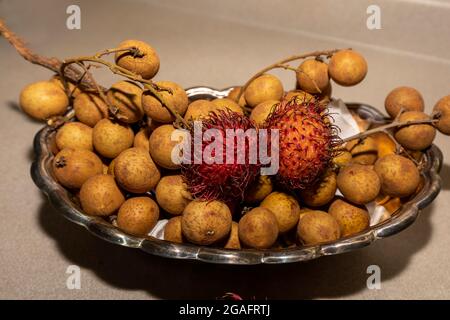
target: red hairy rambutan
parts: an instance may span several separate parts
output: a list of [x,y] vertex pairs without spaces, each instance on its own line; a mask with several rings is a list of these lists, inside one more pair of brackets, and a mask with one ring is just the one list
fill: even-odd
[[[251,145],[256,146],[255,136],[242,140],[244,143],[239,144],[236,136],[226,140],[230,130],[235,133],[237,129],[241,129],[241,132],[246,132],[248,129],[257,130],[253,122],[247,117],[228,109],[211,112],[208,118],[202,119],[201,123],[200,130],[193,125],[190,130],[191,142],[191,164],[182,164],[182,173],[189,190],[194,197],[206,200],[222,200],[229,203],[235,200],[242,200],[246,189],[254,180],[259,173],[259,161],[250,161],[249,151],[251,150]],[[196,143],[195,134],[196,130],[201,131],[203,138],[201,142],[201,154],[196,153],[195,141]],[[211,138],[205,138],[205,132],[210,129],[215,129],[219,136],[207,141]],[[222,148],[214,148],[211,152],[211,143],[218,143]],[[212,158],[221,160],[208,163],[206,162]],[[227,150],[227,144],[233,141],[233,146]],[[231,154],[233,161],[226,160]],[[244,160],[238,161],[238,155]],[[204,151],[209,148],[208,152]]]
[[329,166],[330,161],[334,155],[335,146],[339,143],[338,128],[333,125],[331,117],[327,113],[326,108],[317,101],[302,99],[295,97],[289,100],[285,100],[278,104],[266,120],[265,127],[269,129],[279,129],[279,170],[276,176],[276,180],[283,186],[292,190],[305,188],[313,184]]

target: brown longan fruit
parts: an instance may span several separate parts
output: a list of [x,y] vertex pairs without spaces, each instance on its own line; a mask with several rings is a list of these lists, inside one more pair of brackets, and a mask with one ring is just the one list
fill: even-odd
[[149,141],[150,131],[149,127],[144,127],[146,128],[141,128],[136,134],[134,138],[133,147],[140,148],[141,148],[149,152]]
[[411,87],[402,86],[394,89],[386,96],[385,101],[385,108],[388,114],[393,118],[395,118],[401,110],[406,111],[424,111],[424,101],[422,96],[419,91]]
[[357,164],[351,164],[341,169],[337,177],[337,186],[346,199],[356,204],[365,204],[374,200],[380,192],[380,179],[375,171],[370,166]]
[[224,247],[224,248],[229,249],[241,249],[241,246],[239,238],[239,227],[238,223],[233,221],[232,224],[230,233],[227,241]]
[[116,157],[123,151],[128,148],[132,146],[134,138],[134,134],[132,130],[128,125],[117,122],[107,119],[102,119],[97,123],[93,129],[93,144],[96,151],[101,155],[107,158],[111,159]]
[[238,233],[240,241],[247,247],[259,249],[267,249],[274,245],[278,237],[279,232],[277,220],[274,214],[271,210],[261,207],[256,207],[245,214],[240,220],[238,226]]
[[294,98],[298,99],[301,102],[309,102],[307,101],[313,102],[316,100],[315,99],[314,95],[302,90],[293,90],[287,92],[283,99],[289,101]]
[[420,182],[420,175],[419,171],[415,165],[411,160],[399,155],[391,154],[378,159],[375,164],[374,169],[380,178],[381,182],[381,190],[383,193],[392,197],[406,197],[414,193],[418,187]]
[[82,186],[80,190],[80,200],[82,208],[86,214],[97,216],[108,216],[114,213],[118,210],[125,200],[124,196],[111,175],[98,174],[89,178]]
[[269,100],[259,104],[254,108],[252,110],[250,116],[250,118],[257,126],[262,127],[265,123],[266,120],[271,113],[276,107],[279,103],[279,101],[275,100]]
[[93,149],[92,128],[80,122],[68,122],[58,129],[55,140],[57,147],[61,150],[65,148],[84,149],[92,151]]
[[40,81],[28,85],[20,92],[20,105],[22,110],[31,117],[40,120],[46,120],[53,116],[63,115],[67,110],[69,104],[69,100],[63,89],[55,83],[50,81]]
[[218,98],[211,101],[211,102],[214,106],[213,111],[225,110],[229,109],[232,111],[243,115],[243,109],[234,101],[230,99],[226,98]]
[[437,129],[442,133],[446,135],[450,135],[450,95],[449,95],[440,99],[436,104],[433,109],[433,112],[439,112],[440,114],[439,120],[436,125]]
[[371,137],[376,141],[377,149],[377,154],[378,158],[382,157],[388,154],[392,154],[397,152],[397,147],[395,143],[387,133],[383,132],[378,132],[371,135]]
[[350,162],[365,165],[370,165],[374,164],[377,159],[378,155],[378,149],[377,144],[374,138],[369,136],[357,142],[357,144],[351,148],[352,160]]
[[240,94],[242,87],[240,86],[237,87],[234,87],[229,93],[227,97],[228,98],[238,103],[239,105],[239,106],[243,107],[247,105],[247,103],[245,99],[245,94],[242,94],[238,102],[238,95]]
[[202,99],[198,99],[200,100],[196,100],[189,104],[189,105],[183,118],[187,121],[191,120],[193,121],[207,118],[210,112],[214,110],[215,110],[215,106],[211,101]]
[[304,245],[314,245],[334,241],[340,238],[340,228],[338,223],[334,217],[327,213],[322,211],[315,210],[311,210],[302,214],[302,217],[298,224],[297,231],[297,235]]
[[250,83],[245,92],[245,98],[248,104],[252,108],[265,101],[270,100],[281,100],[284,93],[283,86],[281,82],[278,78],[274,76],[269,74],[265,74],[257,78]]
[[[401,145],[407,149],[416,151],[423,150],[427,148],[432,144],[434,139],[436,135],[436,129],[432,125],[428,124],[415,124],[401,127],[397,130],[395,134],[395,138]],[[399,122],[404,122],[418,120],[428,120],[431,118],[426,114],[419,111],[408,111],[401,114],[398,119]]]
[[[73,96],[71,97],[76,97],[83,92],[82,91],[75,83],[74,83],[68,79],[66,80],[68,88],[68,92]],[[62,83],[61,79],[59,75],[55,75],[51,77],[49,81],[56,84],[65,92],[67,92],[63,82]]]
[[164,232],[164,240],[173,242],[178,243],[183,243],[183,237],[181,225],[181,221],[182,217],[180,216],[175,216],[168,220],[167,224],[165,225]]
[[350,164],[351,160],[352,160],[352,156],[350,152],[345,150],[339,150],[333,158],[332,161],[333,164],[341,168],[349,164]]
[[181,215],[186,207],[192,200],[192,196],[188,190],[186,184],[183,180],[183,177],[180,175],[171,175],[162,177],[158,184],[157,184],[155,193],[156,195],[156,199],[161,208],[171,214],[176,215]]
[[133,54],[133,52],[127,51],[120,51],[115,53],[115,60],[116,64],[132,72],[142,76],[142,78],[147,79],[151,79],[155,76],[159,69],[160,65],[160,61],[159,57],[153,47],[146,43],[142,41],[136,40],[125,40],[119,44],[118,49],[124,49],[134,47],[138,49],[139,53],[138,55]]
[[[159,81],[154,83],[163,88],[171,89],[172,93],[165,91],[160,91],[160,94],[166,103],[182,116],[185,114],[189,103],[188,97],[185,90],[179,85],[170,81]],[[145,90],[142,97],[142,102],[144,110],[148,117],[158,122],[165,123],[172,123],[175,119],[166,107],[162,105],[160,101],[153,96],[149,90]]]
[[134,236],[146,236],[155,226],[159,218],[159,208],[155,201],[148,197],[137,197],[126,200],[119,209],[117,217],[117,224],[120,229]]
[[142,105],[142,93],[143,91],[140,86],[130,81],[119,81],[112,85],[110,89],[107,92],[107,98],[109,102],[113,107],[117,108],[117,112],[115,115],[116,118],[123,122],[128,123],[135,123],[143,118],[144,112]]
[[365,77],[367,73],[368,68],[367,63],[364,57],[359,53],[353,50],[346,49],[348,50],[341,50],[334,54],[331,58],[329,63],[328,70],[330,77],[338,84],[344,86],[352,86],[357,84],[361,82]]
[[256,203],[260,202],[270,194],[273,190],[273,184],[271,178],[268,176],[261,175],[246,189],[244,198],[247,203]]
[[337,187],[336,176],[335,171],[327,170],[321,179],[311,187],[304,189],[300,191],[300,196],[304,203],[309,206],[313,207],[317,207],[325,205],[331,201],[334,197],[336,192]]
[[53,160],[53,164],[52,169],[55,176],[59,183],[68,188],[80,188],[85,181],[92,176],[103,173],[103,164],[99,157],[94,153],[88,150],[82,149],[65,148],[58,153]]
[[365,207],[357,206],[340,199],[336,199],[329,207],[328,213],[335,218],[338,223],[340,227],[342,237],[346,237],[360,232],[365,230],[369,228],[370,220],[370,216],[368,212]]
[[329,83],[328,69],[328,65],[321,61],[314,59],[307,59],[302,62],[298,68],[296,75],[298,84],[301,89],[309,93],[315,94],[324,92],[327,87]]
[[155,188],[161,176],[159,171],[147,151],[140,148],[131,148],[121,152],[115,160],[114,167],[114,176],[120,186],[130,192],[138,194],[143,193]]
[[175,146],[179,144],[181,140],[176,141],[172,141],[172,135],[176,130],[173,125],[167,124],[159,127],[154,130],[150,136],[149,141],[149,148],[152,159],[159,165],[164,168],[173,170],[180,168],[180,164],[174,163],[172,159],[172,152]]
[[187,205],[183,212],[181,224],[183,234],[187,240],[195,244],[204,245],[209,245],[223,239],[229,235],[232,223],[232,218],[230,210],[226,204],[217,200],[209,201],[194,200]]
[[293,197],[287,194],[280,192],[275,191],[270,194],[261,202],[260,207],[268,209],[275,215],[278,224],[278,228],[280,233],[284,233],[290,230],[295,227],[298,221],[300,212],[300,207],[298,201]]
[[79,121],[93,128],[101,119],[108,117],[108,106],[99,95],[91,93],[87,93],[83,92],[76,96],[74,100],[73,104],[75,115]]

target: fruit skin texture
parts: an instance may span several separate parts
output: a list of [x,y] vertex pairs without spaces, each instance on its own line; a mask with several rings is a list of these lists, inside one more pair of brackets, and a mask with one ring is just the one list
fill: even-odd
[[187,189],[187,185],[185,184],[181,175],[172,175],[168,176],[163,176],[156,187],[156,199],[161,208],[171,214],[176,215],[181,215],[188,204],[192,201],[192,197]]
[[278,78],[274,76],[269,74],[265,74],[257,78],[251,82],[244,93],[245,99],[250,107],[254,107],[263,102],[269,100],[281,100],[284,93],[283,86],[281,82]]
[[440,99],[436,104],[433,109],[433,112],[440,112],[440,116],[439,120],[436,125],[437,129],[442,133],[448,135],[450,135],[450,95],[449,95]]
[[128,148],[132,146],[134,138],[134,134],[132,130],[129,126],[116,122],[114,122],[108,119],[101,119],[95,126],[93,130],[93,144],[96,151],[101,155],[107,158],[111,159],[116,157],[123,151]]
[[53,116],[61,115],[65,113],[69,104],[69,100],[66,94],[62,88],[53,82],[49,81],[40,81],[28,85],[20,92],[20,105],[22,110],[31,117],[40,120],[45,120]]
[[99,157],[94,153],[88,150],[82,149],[65,148],[58,153],[53,160],[53,172],[59,183],[68,188],[80,188],[87,179],[95,175],[103,173],[103,164]]
[[309,206],[316,207],[322,206],[330,202],[334,198],[337,187],[336,175],[332,170],[328,170],[320,180],[315,184],[309,188],[301,190],[300,193],[301,198],[305,204]]
[[277,239],[279,230],[278,229],[278,224],[275,216],[270,210],[261,207],[257,207],[248,212],[240,219],[238,227],[239,238],[244,245],[251,248],[260,249],[266,249],[271,247]]
[[149,152],[149,143],[150,129],[147,127],[140,129],[136,134],[134,138],[133,145],[133,147],[141,148]]
[[337,177],[337,186],[346,199],[356,204],[365,204],[374,200],[380,192],[380,179],[376,172],[368,165],[352,164],[341,169]]
[[357,84],[361,82],[365,77],[367,73],[368,68],[367,63],[363,56],[357,52],[353,50],[340,50],[331,57],[329,64],[329,75],[334,81],[340,85],[345,86],[352,86]]
[[149,141],[149,150],[153,160],[159,165],[164,168],[173,170],[180,168],[180,164],[177,164],[172,161],[172,151],[175,146],[182,141],[172,141],[171,138],[172,133],[176,130],[172,124],[168,124],[157,127],[150,136]]
[[[172,90],[172,94],[166,91],[161,91],[160,93],[164,100],[166,102],[183,117],[189,105],[188,97],[184,89],[179,85],[173,82],[169,81],[158,81],[154,83],[162,88],[166,88]],[[167,109],[166,107],[162,105],[160,101],[153,96],[150,92],[147,90],[143,92],[142,98],[142,102],[143,108],[146,114],[152,119],[158,122],[165,123],[172,123],[175,119]]]
[[273,184],[271,178],[268,176],[259,176],[247,189],[245,192],[245,202],[250,203],[257,203],[261,201],[270,194],[273,190]]
[[183,237],[181,225],[181,221],[182,217],[180,216],[175,216],[168,221],[164,229],[164,240],[165,240],[177,243],[183,243]]
[[116,107],[118,111],[115,115],[116,118],[126,123],[135,123],[142,119],[144,112],[142,105],[142,94],[143,90],[139,86],[134,83],[130,81],[120,81],[112,85],[107,94],[107,98],[112,106]]
[[58,129],[56,136],[56,141],[57,147],[61,150],[65,148],[84,149],[91,151],[93,150],[92,133],[92,128],[80,122],[68,122]]
[[300,240],[306,245],[313,245],[327,242],[334,241],[340,238],[340,228],[338,223],[334,217],[327,213],[322,211],[312,210],[303,213],[298,225],[297,231],[297,235]]
[[[426,124],[419,124],[415,125],[411,125],[399,128],[395,134],[395,139],[404,147],[408,149],[416,151],[423,150],[427,148],[432,144],[434,139],[436,135],[436,129],[432,125]],[[418,111],[408,111],[403,113],[399,116],[398,121],[403,122],[411,121],[416,120],[427,120],[431,118],[428,115],[422,112]]]
[[276,178],[279,183],[289,189],[303,189],[315,183],[328,166],[335,153],[334,147],[339,141],[336,130],[320,104],[315,101],[301,101],[298,99],[293,99],[289,101],[284,100],[275,109],[267,120],[266,125],[268,129],[279,129],[279,168]]
[[204,245],[209,245],[223,239],[230,234],[232,219],[230,210],[225,203],[218,201],[203,201],[195,200],[188,204],[183,212],[181,223],[183,235],[185,236],[187,240],[195,244]]
[[220,110],[224,110],[229,109],[234,112],[236,112],[240,114],[244,114],[243,109],[234,101],[230,99],[226,98],[218,98],[213,100],[210,102],[214,105],[214,109],[213,110],[211,110],[216,112]]
[[[246,140],[246,143],[242,143],[242,150],[237,149],[237,143],[235,138],[234,159],[234,163],[226,163],[226,129],[241,129],[245,132],[249,129],[255,128],[254,124],[246,117],[240,114],[228,110],[210,114],[209,118],[202,121],[202,128],[201,129],[204,134],[207,129],[217,129],[223,139],[223,155],[216,155],[214,150],[211,153],[212,159],[205,150],[212,143],[203,141],[202,148],[202,156],[201,160],[196,154],[194,144],[194,133],[192,128],[191,133],[191,164],[186,163],[186,160],[182,165],[182,173],[187,184],[189,192],[196,198],[207,200],[215,200],[217,199],[225,201],[242,200],[246,189],[256,178],[259,172],[260,167],[260,163],[250,163],[249,158],[250,145],[256,146],[256,142],[252,139]],[[238,154],[245,157],[245,163],[238,163]],[[222,158],[222,163],[218,163],[214,160],[218,160]],[[212,160],[208,164],[205,160]]]
[[404,112],[405,111],[424,111],[424,101],[422,96],[419,91],[411,87],[402,86],[394,89],[386,96],[385,101],[385,108],[388,114],[393,118],[395,118],[402,108]]
[[193,121],[208,117],[209,113],[209,112],[213,111],[216,107],[211,101],[202,99],[198,99],[200,100],[196,100],[189,104],[189,105],[183,118],[187,121],[191,120]]
[[381,189],[383,193],[392,197],[406,197],[414,193],[419,185],[420,181],[420,172],[412,161],[402,156],[394,154],[390,154],[378,159],[374,167],[381,180]]
[[273,192],[264,199],[260,205],[260,207],[270,210],[274,215],[277,221],[279,233],[284,233],[294,228],[297,224],[299,219],[300,211],[300,206],[295,198],[287,194],[280,192]]
[[257,126],[262,127],[263,127],[268,117],[277,104],[281,101],[273,100],[269,100],[259,104],[251,111],[250,118]]
[[118,210],[125,200],[125,198],[111,175],[100,174],[91,177],[83,184],[80,190],[80,200],[82,208],[86,214],[97,216],[108,216],[114,213]]
[[369,227],[370,219],[370,215],[366,209],[349,203],[345,201],[340,199],[336,199],[330,206],[328,211],[330,215],[334,217],[338,223],[340,227],[341,232],[341,236],[344,237],[355,234],[367,229]]
[[98,121],[108,116],[108,107],[104,101],[97,95],[92,93],[87,93],[83,92],[76,96],[73,102],[74,111],[76,116],[79,121],[91,127],[94,127]]
[[124,151],[115,159],[114,168],[114,175],[119,185],[127,191],[138,194],[143,193],[155,188],[161,176],[159,171],[148,153],[144,150],[140,148],[131,148]]
[[158,71],[160,66],[160,60],[156,52],[153,47],[146,43],[142,41],[136,40],[125,40],[119,44],[118,48],[123,49],[132,47],[136,47],[144,56],[137,56],[133,57],[133,54],[129,52],[117,52],[115,55],[115,60],[118,65],[128,70],[141,75],[145,79],[150,79],[154,77]]
[[328,69],[328,65],[326,63],[319,61],[315,59],[307,59],[301,63],[296,74],[297,82],[302,90],[312,94],[322,93],[327,87],[329,83]]
[[153,229],[157,222],[159,217],[159,208],[155,201],[148,197],[135,197],[127,200],[122,204],[118,212],[117,221],[118,227],[129,234],[137,236],[145,236]]
[[224,247],[224,248],[231,249],[241,249],[241,245],[240,243],[238,231],[239,227],[238,228],[238,223],[233,221],[229,237]]

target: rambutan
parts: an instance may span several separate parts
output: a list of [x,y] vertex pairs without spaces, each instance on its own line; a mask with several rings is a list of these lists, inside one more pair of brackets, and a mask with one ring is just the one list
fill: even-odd
[[330,161],[334,155],[335,146],[339,143],[338,130],[333,124],[332,120],[328,114],[326,109],[319,101],[303,99],[295,97],[291,99],[283,101],[277,105],[266,120],[265,127],[269,129],[279,129],[279,169],[276,177],[276,181],[285,187],[292,190],[299,189],[303,189],[313,184],[329,166]]
[[[245,190],[255,179],[259,173],[260,166],[258,159],[251,158],[250,153],[256,151],[251,149],[257,145],[257,130],[253,122],[246,116],[227,109],[209,113],[208,118],[195,122],[190,130],[191,142],[191,164],[182,164],[182,173],[189,190],[194,197],[205,200],[222,200],[228,203],[243,199]],[[245,133],[249,129],[255,133],[245,138],[238,144],[238,136],[230,137],[230,133],[237,132]],[[208,136],[208,129],[216,129],[217,136]],[[202,132],[201,147],[197,146],[199,142],[195,135]],[[212,143],[216,146],[211,149]]]

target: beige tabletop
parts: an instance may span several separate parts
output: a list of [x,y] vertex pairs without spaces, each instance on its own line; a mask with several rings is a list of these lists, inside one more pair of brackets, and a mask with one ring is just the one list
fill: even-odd
[[[254,266],[224,266],[165,259],[107,243],[91,235],[84,229],[66,220],[50,206],[46,198],[32,182],[29,171],[33,156],[32,138],[42,125],[29,119],[20,112],[17,102],[20,89],[28,83],[50,77],[51,73],[22,59],[4,40],[0,38],[0,129],[2,151],[0,155],[0,298],[119,299],[214,298],[230,291],[246,297],[266,298],[413,299],[450,299],[450,211],[450,137],[438,135],[436,142],[443,151],[446,162],[442,170],[443,190],[433,204],[424,211],[413,225],[399,234],[358,251],[299,264]],[[124,39],[133,38],[149,42],[157,49],[161,58],[161,69],[156,79],[175,81],[184,86],[207,85],[219,88],[243,83],[256,70],[285,56],[312,50],[351,47],[362,52],[368,60],[369,72],[364,82],[356,87],[344,88],[334,85],[333,95],[348,101],[360,101],[382,108],[385,95],[395,86],[406,85],[418,88],[422,92],[428,112],[439,98],[450,93],[450,6],[448,2],[415,0],[377,1],[381,10],[381,30],[368,30],[366,9],[372,1],[351,0],[347,1],[180,1],[116,1],[0,1],[0,16],[39,53],[62,58],[87,54],[115,46]],[[66,25],[66,7],[75,2],[81,7],[81,30],[67,30]],[[381,290],[367,289],[367,268],[371,265],[379,265],[381,272]],[[81,289],[68,290],[66,269],[72,265],[79,266],[81,271]],[[293,75],[288,71],[278,72],[288,90],[294,84]],[[106,72],[99,72],[96,78],[107,86],[117,79]]]

